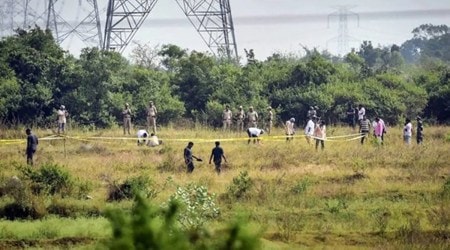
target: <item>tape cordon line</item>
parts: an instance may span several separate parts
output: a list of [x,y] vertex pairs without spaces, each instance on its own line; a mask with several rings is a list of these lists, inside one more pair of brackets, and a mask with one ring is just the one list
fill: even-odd
[[[178,139],[166,138],[168,139],[162,138],[163,141],[180,142],[187,142],[191,141],[200,142],[212,142],[219,141],[223,142],[230,141],[246,141],[250,139],[259,139],[262,141],[285,141],[281,139],[287,138],[287,135],[281,135],[279,136],[273,136],[251,137],[224,138],[182,138]],[[139,139],[136,137],[120,137],[84,136],[86,137],[78,136],[58,136],[53,136],[39,138],[39,141],[45,141],[62,140],[71,139],[81,141],[86,141],[93,142],[102,141],[107,142],[120,140],[121,141],[133,140],[134,141]],[[317,139],[332,142],[344,142],[356,140],[366,136],[361,134],[350,134],[347,135],[330,136],[324,139],[312,136],[308,136],[313,139]],[[0,139],[0,145],[5,145],[22,144],[26,143],[26,138],[22,139]],[[307,135],[293,135],[288,138],[298,138],[307,137]],[[138,138],[143,140],[145,138]]]

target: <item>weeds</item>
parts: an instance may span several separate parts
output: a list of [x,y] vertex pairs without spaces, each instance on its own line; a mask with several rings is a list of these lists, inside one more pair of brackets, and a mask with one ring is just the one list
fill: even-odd
[[119,201],[125,199],[130,199],[134,198],[137,193],[141,193],[144,197],[149,198],[154,198],[157,194],[156,190],[151,188],[151,183],[148,178],[141,176],[126,179],[123,183],[119,184],[114,182],[109,185],[107,201]]
[[388,226],[390,220],[392,215],[389,209],[387,208],[377,208],[376,210],[372,211],[372,213],[371,214],[374,221],[374,227],[377,233],[381,235],[384,235]]
[[242,171],[244,172],[240,172],[239,176],[234,178],[233,179],[232,184],[227,188],[227,192],[230,197],[237,199],[243,198],[248,192],[251,188],[253,186],[253,182],[249,175],[247,171]]

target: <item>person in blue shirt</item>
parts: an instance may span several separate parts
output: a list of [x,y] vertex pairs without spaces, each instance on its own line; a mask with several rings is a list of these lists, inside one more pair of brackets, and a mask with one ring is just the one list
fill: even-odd
[[212,159],[213,160],[215,165],[215,169],[218,175],[219,173],[220,175],[221,169],[222,157],[226,163],[227,161],[223,150],[220,146],[220,142],[218,141],[215,142],[215,146],[212,150],[212,152],[209,160],[209,164],[211,164]]

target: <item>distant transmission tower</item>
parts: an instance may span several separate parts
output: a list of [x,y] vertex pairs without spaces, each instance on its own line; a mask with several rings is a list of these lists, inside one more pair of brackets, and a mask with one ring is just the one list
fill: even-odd
[[[220,56],[225,56],[229,58],[238,57],[235,37],[230,5],[229,0],[175,0],[193,25],[212,52]],[[155,5],[158,0],[109,0],[105,30],[104,49],[122,52],[131,41],[136,33]]]
[[337,40],[338,47],[338,51],[339,55],[343,56],[350,51],[349,44],[350,41],[358,41],[349,35],[348,28],[348,17],[356,17],[359,28],[359,14],[355,13],[348,10],[354,6],[338,6],[337,11],[329,15],[328,16],[328,27],[329,27],[331,19],[337,17],[339,21],[338,30],[338,36],[331,39],[328,41],[333,41]]
[[77,6],[75,1],[71,0],[0,0],[0,35],[5,36],[13,34],[14,30],[18,28],[27,29],[36,25],[43,29],[46,28],[51,29],[56,40],[60,44],[75,37],[79,39],[89,46],[96,46],[101,47],[102,43],[102,34],[97,0],[78,0]]

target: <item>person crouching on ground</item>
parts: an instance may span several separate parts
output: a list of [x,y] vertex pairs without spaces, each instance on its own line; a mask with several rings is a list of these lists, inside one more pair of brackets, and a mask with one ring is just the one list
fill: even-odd
[[259,144],[260,139],[259,138],[260,135],[264,134],[264,131],[265,130],[254,127],[251,127],[247,129],[247,133],[249,138],[248,140],[248,144],[250,144],[251,140],[251,138],[253,138],[253,142],[254,144],[257,143]]
[[220,146],[220,142],[218,141],[215,142],[215,146],[212,150],[212,152],[209,160],[209,164],[211,164],[212,159],[213,160],[215,165],[215,169],[218,175],[221,171],[221,167],[222,157],[226,163],[227,161],[223,150]]
[[145,145],[147,142],[148,136],[148,132],[146,130],[142,129],[140,130],[138,130],[137,135],[137,144],[138,146]]
[[155,147],[161,145],[163,143],[161,139],[160,141],[157,136],[153,133],[151,133],[150,137],[147,143],[147,146],[151,147]]

